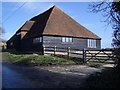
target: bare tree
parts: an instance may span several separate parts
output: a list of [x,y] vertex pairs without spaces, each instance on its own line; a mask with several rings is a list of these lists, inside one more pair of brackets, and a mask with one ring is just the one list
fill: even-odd
[[113,36],[114,36],[112,45],[113,45],[116,51],[115,52],[116,57],[117,55],[118,62],[117,66],[120,70],[120,53],[119,55],[120,49],[120,1],[116,2],[104,2],[92,3],[90,6],[90,8],[91,12],[96,13],[101,13],[101,11],[104,18],[105,16],[104,22],[105,22],[109,25],[111,25],[114,31],[113,32]]

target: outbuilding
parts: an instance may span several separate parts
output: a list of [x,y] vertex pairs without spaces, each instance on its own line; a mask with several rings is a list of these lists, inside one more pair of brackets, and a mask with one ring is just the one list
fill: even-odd
[[10,49],[15,49],[19,51],[21,50],[24,51],[35,51],[43,53],[43,46],[50,47],[54,47],[54,46],[67,48],[68,47],[75,49],[79,49],[81,50],[85,48],[88,49],[100,49],[101,47],[101,38],[89,30],[85,28],[85,27],[81,25],[72,18],[65,13],[56,6],[54,6],[52,7],[46,11],[40,14],[39,15],[32,18],[28,21],[26,21],[24,25],[7,41],[7,48]]

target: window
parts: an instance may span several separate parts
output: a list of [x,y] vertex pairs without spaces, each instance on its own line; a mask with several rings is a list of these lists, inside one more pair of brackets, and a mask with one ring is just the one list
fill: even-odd
[[88,39],[87,42],[88,48],[96,48],[96,40],[90,39]]
[[72,38],[69,38],[69,42],[73,42]]
[[62,42],[73,42],[73,39],[68,37],[62,37]]
[[65,37],[62,37],[62,42],[66,42],[66,41]]
[[38,37],[33,39],[33,43],[38,43],[42,42],[42,37]]

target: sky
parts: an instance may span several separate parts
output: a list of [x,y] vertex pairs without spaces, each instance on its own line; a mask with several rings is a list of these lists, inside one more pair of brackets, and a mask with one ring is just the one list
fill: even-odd
[[63,11],[68,15],[78,22],[80,24],[87,28],[87,29],[91,31],[97,35],[102,38],[101,43],[101,47],[104,48],[111,48],[112,38],[113,38],[112,35],[113,31],[111,27],[112,26],[106,26],[108,25],[104,22],[102,22],[106,19],[100,14],[102,13],[94,13],[90,12],[89,5],[93,3],[91,2],[2,2],[2,26],[5,31],[5,34],[2,35],[2,38],[6,40],[8,40],[26,21],[37,15],[38,15],[43,12],[47,10],[54,5],[55,5]]

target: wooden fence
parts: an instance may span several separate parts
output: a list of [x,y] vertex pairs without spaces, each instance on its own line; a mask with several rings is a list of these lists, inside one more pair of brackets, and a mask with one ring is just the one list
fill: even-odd
[[82,58],[84,63],[85,62],[92,60],[91,61],[100,60],[103,61],[101,60],[105,61],[109,60],[113,60],[115,57],[113,53],[114,53],[114,50],[112,49],[104,49],[96,50],[92,50],[82,49],[84,50],[75,49],[69,48],[71,47],[63,48],[58,47],[54,46],[56,47],[44,47],[44,54],[51,54],[55,56],[56,55],[63,55],[69,57],[67,58],[72,57]]
[[107,61],[108,60],[113,60],[115,57],[113,53],[114,53],[114,50],[112,49],[101,49],[99,50],[86,50],[84,51],[85,55],[84,53],[85,57],[84,55],[86,61],[92,60],[96,61],[95,60]]

